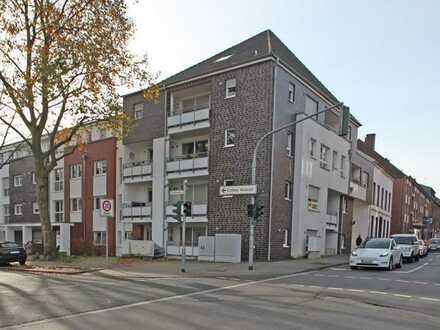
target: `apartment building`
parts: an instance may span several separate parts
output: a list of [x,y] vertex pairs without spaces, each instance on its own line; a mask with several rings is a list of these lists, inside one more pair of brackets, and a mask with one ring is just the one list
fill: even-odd
[[[220,196],[220,186],[250,184],[252,153],[258,138],[270,130],[338,103],[337,99],[330,92],[271,31],[265,31],[161,82],[160,103],[144,100],[141,91],[124,96],[124,110],[132,115],[137,124],[124,140],[118,153],[119,179],[121,184],[117,191],[119,206],[117,225],[117,253],[122,254],[127,250],[127,241],[151,241],[168,254],[179,254],[183,245],[187,255],[198,255],[198,237],[220,233],[240,234],[242,238],[242,257],[247,259],[249,223],[247,208],[251,196]],[[313,252],[323,255],[338,253],[342,195],[348,194],[349,180],[349,153],[351,146],[349,139],[339,135],[340,111],[336,108],[280,133],[265,141],[259,150],[257,169],[258,200],[265,206],[264,215],[256,226],[255,254],[258,259],[278,259],[303,256],[310,252],[309,238],[314,237]],[[179,200],[192,202],[192,215],[188,217],[184,242],[179,224],[171,217],[174,205]],[[356,130],[361,124],[353,117],[350,123],[351,130]]]
[[[393,179],[393,186],[390,206],[392,211],[391,219],[390,234],[401,233],[415,233],[421,238],[428,238],[426,230],[427,225],[425,219],[432,218],[433,208],[433,203],[436,199],[430,196],[414,178],[408,176],[395,166],[387,159],[380,155],[375,149],[375,134],[367,134],[365,141],[358,140],[358,148],[363,152],[374,158],[378,165],[385,171],[387,175]],[[386,196],[382,198],[382,189],[386,189],[384,186],[378,183],[376,187],[376,206],[386,202]],[[387,203],[390,199],[389,195]]]
[[[102,195],[111,198],[115,198],[116,162],[116,140],[110,136],[109,131],[95,127],[91,127],[87,138],[88,142],[83,152],[77,151],[61,160],[50,174],[49,179],[49,194],[50,220],[56,236],[56,243],[60,252],[82,254],[102,254],[105,249],[105,220],[100,218],[97,206]],[[4,239],[16,242],[23,245],[30,241],[36,244],[42,244],[42,235],[36,191],[36,182],[34,174],[34,165],[30,150],[24,146],[17,149],[17,143],[3,148],[1,156],[3,160],[9,159],[9,153],[14,153],[10,160],[0,170],[0,240]],[[110,254],[115,254],[114,221],[109,221],[109,238]]]

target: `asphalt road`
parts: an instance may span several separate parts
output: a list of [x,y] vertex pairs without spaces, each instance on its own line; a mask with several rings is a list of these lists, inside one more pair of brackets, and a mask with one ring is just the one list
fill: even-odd
[[405,264],[402,270],[390,272],[375,270],[351,270],[347,267],[339,267],[299,274],[286,275],[273,278],[181,278],[145,279],[137,278],[115,279],[98,275],[62,276],[33,275],[0,271],[0,328],[51,329],[328,329],[440,329],[440,254],[433,254],[414,264]]

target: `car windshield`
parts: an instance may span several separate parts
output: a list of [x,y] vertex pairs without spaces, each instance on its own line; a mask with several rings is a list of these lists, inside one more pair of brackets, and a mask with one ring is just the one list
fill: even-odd
[[440,244],[440,240],[438,239],[434,239],[430,241],[432,242],[430,243],[436,244]]
[[396,241],[397,244],[404,245],[410,245],[414,244],[415,240],[414,237],[396,236],[392,238]]
[[382,239],[378,240],[376,239],[372,239],[374,240],[369,240],[365,242],[361,245],[361,248],[381,249],[388,249],[390,245],[390,240],[386,239]]
[[11,242],[3,242],[5,243],[0,243],[0,247],[5,248],[16,248],[20,247],[15,243]]

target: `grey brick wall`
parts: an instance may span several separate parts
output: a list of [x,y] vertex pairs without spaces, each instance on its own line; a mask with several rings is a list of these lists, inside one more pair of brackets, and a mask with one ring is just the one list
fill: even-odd
[[[29,156],[24,158],[15,160],[10,163],[9,169],[10,191],[10,212],[9,223],[31,223],[40,222],[39,215],[33,214],[33,202],[37,202],[36,191],[36,186],[32,182],[32,173],[34,169],[33,157]],[[14,187],[14,175],[23,175],[23,187]],[[23,205],[23,215],[17,217],[14,213],[14,205],[18,203]]]
[[[250,200],[249,196],[237,196],[225,198],[219,196],[219,188],[225,179],[233,179],[235,184],[249,184],[251,179],[251,162],[253,149],[259,137],[272,128],[272,95],[273,63],[268,62],[218,75],[212,79],[212,92],[210,122],[210,148],[208,190],[208,231],[210,235],[216,233],[240,233],[242,237],[242,256],[245,260],[248,255],[248,247],[249,219],[247,215],[247,205]],[[267,254],[267,247],[270,183],[271,149],[271,141],[262,144],[258,157],[257,176],[257,184],[261,193],[259,197],[265,205],[265,213],[262,220],[256,225],[255,236],[255,255],[257,259],[265,258]],[[235,78],[237,83],[237,95],[233,98],[225,99],[225,80]],[[236,137],[234,147],[224,148],[224,129],[235,128]]]

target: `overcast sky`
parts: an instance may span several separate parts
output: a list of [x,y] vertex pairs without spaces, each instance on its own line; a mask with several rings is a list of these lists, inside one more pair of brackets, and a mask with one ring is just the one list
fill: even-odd
[[252,36],[266,29],[271,29],[334,94],[339,99],[349,105],[353,114],[364,124],[360,131],[361,138],[368,133],[376,133],[377,150],[408,174],[413,176],[421,183],[432,185],[440,193],[440,159],[438,134],[440,130],[440,1],[348,1],[301,1],[225,0],[219,1],[197,0],[139,0],[138,4],[132,6],[130,12],[137,26],[137,33],[132,45],[134,51],[140,53],[148,52],[154,70],[162,72],[161,78],[167,77]]

